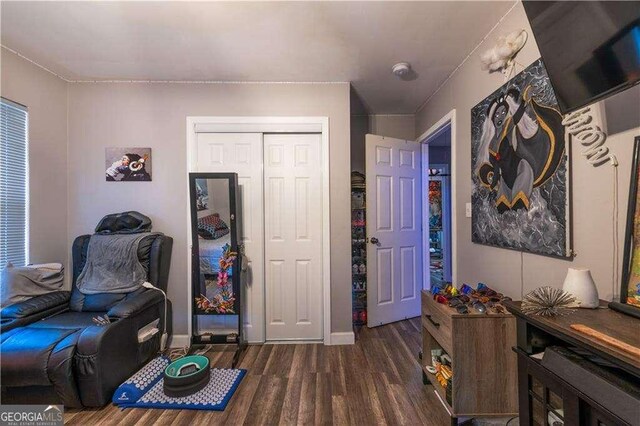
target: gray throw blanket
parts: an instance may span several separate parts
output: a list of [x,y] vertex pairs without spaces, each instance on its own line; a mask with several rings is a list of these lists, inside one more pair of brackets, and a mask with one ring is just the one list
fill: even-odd
[[149,232],[134,234],[110,235],[92,235],[88,245],[86,263],[77,280],[76,285],[81,293],[86,294],[111,293],[128,293],[139,289],[147,279],[146,273],[139,261],[137,252],[140,241],[144,238],[151,235],[162,235],[158,233],[150,233]]

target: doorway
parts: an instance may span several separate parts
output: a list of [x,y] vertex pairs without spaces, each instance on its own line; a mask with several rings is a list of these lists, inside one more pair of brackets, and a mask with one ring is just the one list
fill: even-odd
[[[428,198],[429,210],[428,215],[429,219],[429,269],[431,286],[440,287],[444,284],[452,281],[451,266],[452,261],[451,254],[451,225],[450,176],[450,166],[446,163],[432,163],[428,167],[429,184],[427,194],[423,194]],[[450,146],[429,146],[429,156],[431,160],[440,151],[450,150]]]
[[423,234],[424,262],[430,269],[424,273],[424,289],[441,286],[445,283],[455,282],[456,276],[456,266],[454,261],[455,251],[455,231],[456,227],[455,198],[455,110],[453,110],[435,124],[417,139],[422,145],[423,160],[422,171],[424,189],[422,196],[424,232]]

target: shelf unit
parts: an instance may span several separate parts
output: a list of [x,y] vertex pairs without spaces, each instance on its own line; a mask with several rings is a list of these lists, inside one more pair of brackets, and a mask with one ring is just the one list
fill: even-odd
[[363,185],[353,185],[352,190],[351,229],[352,245],[352,277],[351,281],[352,289],[352,317],[354,326],[362,326],[367,324],[366,267],[366,210],[365,189]]
[[[460,314],[454,309],[434,301],[431,292],[422,291],[422,316],[421,323],[423,342],[422,360],[423,380],[425,384],[432,384],[436,394],[451,418],[451,424],[456,425],[458,417],[509,416],[516,416],[518,411],[516,365],[516,356],[511,349],[516,343],[516,321],[512,314],[481,314],[473,310],[468,314]],[[451,359],[452,377],[451,384],[446,390],[426,368],[432,362],[431,349],[442,349]]]

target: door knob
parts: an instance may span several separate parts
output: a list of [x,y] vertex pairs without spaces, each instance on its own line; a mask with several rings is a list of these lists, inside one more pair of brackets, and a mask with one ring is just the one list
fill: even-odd
[[375,237],[371,237],[373,238],[370,238],[370,242],[373,244],[377,245],[379,244],[379,240]]

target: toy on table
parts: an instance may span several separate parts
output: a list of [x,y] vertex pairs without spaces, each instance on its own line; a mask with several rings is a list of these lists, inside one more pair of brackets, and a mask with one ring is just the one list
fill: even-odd
[[477,310],[480,313],[486,313],[487,311],[486,307],[481,301],[477,300],[475,300],[472,304],[473,308]]
[[460,292],[466,295],[469,294],[473,293],[475,291],[473,288],[466,284],[463,284],[460,289]]
[[434,296],[434,300],[438,303],[444,304],[448,304],[448,300],[447,297],[441,294],[437,294],[435,295]]
[[464,305],[460,305],[455,308],[458,313],[463,314],[468,314],[469,312],[469,310],[467,306],[463,304]]
[[511,300],[511,299],[492,289],[483,283],[478,283],[476,289],[467,284],[463,284],[459,289],[453,286],[450,282],[441,287],[435,287],[431,290],[434,300],[438,303],[447,305],[455,309],[458,313],[463,314],[469,313],[469,308],[471,307],[480,313],[490,313],[502,314],[505,312],[504,308],[500,303],[505,300]]

